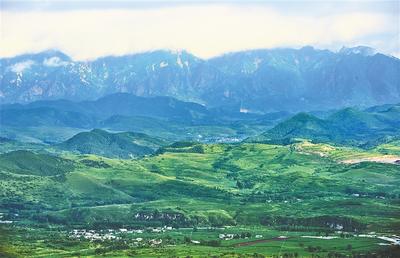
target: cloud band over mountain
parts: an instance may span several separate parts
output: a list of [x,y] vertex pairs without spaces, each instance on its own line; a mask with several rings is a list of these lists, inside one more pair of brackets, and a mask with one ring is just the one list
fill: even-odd
[[89,59],[107,55],[120,55],[156,49],[185,49],[203,58],[215,56],[225,52],[256,48],[295,47],[309,45],[336,50],[342,46],[369,45],[384,53],[399,56],[399,18],[393,10],[399,7],[395,1],[382,3],[386,8],[376,8],[370,3],[359,3],[359,9],[351,8],[355,4],[342,1],[332,5],[308,2],[303,3],[304,8],[298,8],[296,13],[291,11],[290,4],[285,10],[282,5],[274,2],[243,5],[239,2],[232,3],[204,4],[197,3],[168,5],[163,2],[130,6],[125,3],[129,8],[114,8],[95,4],[101,7],[91,8],[90,0],[84,5],[67,5],[68,8],[61,8],[63,1],[58,4],[46,5],[24,4],[17,5],[6,2],[2,12],[2,38],[0,56],[8,57],[28,52],[37,52],[54,48],[61,50],[78,60]]

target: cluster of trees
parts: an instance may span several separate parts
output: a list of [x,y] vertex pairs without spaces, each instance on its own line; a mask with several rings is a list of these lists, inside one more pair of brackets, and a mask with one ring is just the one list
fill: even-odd
[[110,168],[111,166],[105,162],[101,160],[98,161],[89,159],[82,159],[84,160],[79,161],[83,164],[89,167],[100,168]]
[[161,211],[157,209],[145,209],[137,210],[134,205],[131,208],[131,214],[132,220],[141,221],[159,221],[164,225],[170,225],[173,223],[178,224],[182,226],[184,225],[188,225],[189,221],[189,219],[183,213],[179,212],[169,209]]
[[166,147],[162,147],[157,150],[155,154],[158,155],[158,154],[162,154],[166,152],[188,153],[197,153],[201,154],[205,153],[204,147],[202,144],[198,144],[194,142],[176,142]]
[[254,187],[256,183],[257,182],[254,182],[250,180],[236,180],[236,185],[238,189],[250,189]]

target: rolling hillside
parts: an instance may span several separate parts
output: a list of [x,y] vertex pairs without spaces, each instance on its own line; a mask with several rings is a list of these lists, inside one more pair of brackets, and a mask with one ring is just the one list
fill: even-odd
[[70,160],[64,159],[56,156],[45,154],[37,154],[33,152],[24,150],[19,150],[1,154],[0,155],[0,170],[17,174],[28,175],[43,176],[47,176],[62,175],[73,170],[74,168],[74,163]]
[[121,133],[110,133],[106,131],[98,129],[95,129],[89,132],[83,132],[76,135],[62,143],[55,146],[61,149],[86,154],[96,154],[101,156],[118,158],[129,158],[147,155],[155,152],[160,147],[167,143],[163,140],[154,138],[144,134],[127,132]]
[[[375,252],[384,257],[397,257],[398,251],[395,245],[379,245],[379,243],[391,244],[386,240],[399,231],[399,167],[395,150],[398,143],[393,141],[369,151],[348,147],[337,147],[327,144],[315,144],[305,141],[288,146],[252,143],[230,144],[209,144],[178,142],[167,146],[154,155],[135,159],[111,159],[95,155],[76,155],[72,152],[63,153],[67,158],[24,151],[11,152],[0,155],[0,206],[1,220],[11,224],[9,238],[13,241],[10,247],[17,255],[34,254],[41,257],[56,253],[62,256],[88,255],[125,256],[136,254],[143,256],[188,255],[194,250],[202,256],[207,256],[209,252],[222,254],[228,257],[237,256],[254,256],[255,252],[271,255],[279,254],[282,249],[308,256],[333,253],[337,256]],[[74,136],[72,143],[80,142],[91,150],[114,150],[116,154],[122,154],[121,145],[104,146],[112,139],[119,143],[129,141],[138,136],[148,143],[153,141],[145,136],[126,133],[112,134],[98,130]],[[320,121],[313,119],[307,128],[320,130]],[[276,245],[274,241],[287,241],[285,248],[280,244]],[[94,239],[98,237],[108,235],[106,240]],[[159,242],[155,247],[154,238]],[[300,114],[308,120],[308,115]]]
[[378,145],[382,137],[399,136],[400,120],[399,106],[392,105],[383,110],[378,110],[378,107],[362,111],[352,108],[347,108],[336,112],[324,119],[318,118],[310,114],[302,113],[296,115],[280,123],[271,129],[259,136],[248,139],[247,141],[276,142],[284,142],[289,143],[297,138],[310,139],[319,142],[333,142],[343,144],[361,146],[370,146],[374,141]]
[[[175,143],[156,155],[140,159],[123,160],[103,158],[95,155],[85,156],[69,155],[69,160],[47,155],[36,154],[24,151],[13,152],[1,155],[0,210],[18,203],[20,217],[34,221],[46,221],[57,224],[89,225],[104,228],[114,225],[124,226],[145,225],[205,226],[242,225],[287,226],[331,228],[328,223],[339,223],[345,225],[347,231],[362,230],[376,230],[384,228],[388,230],[398,229],[397,204],[399,176],[399,165],[374,162],[362,162],[364,158],[375,157],[386,158],[384,154],[350,148],[339,148],[324,144],[303,143],[292,146],[285,146],[261,144],[203,144]],[[46,177],[60,173],[64,174],[62,178]],[[40,213],[31,213],[31,209],[42,209]],[[356,158],[361,162],[345,163]],[[105,134],[96,130],[90,134]],[[171,219],[165,214],[176,214]],[[382,205],[386,202],[392,202],[387,206]],[[21,178],[21,174],[30,176]]]

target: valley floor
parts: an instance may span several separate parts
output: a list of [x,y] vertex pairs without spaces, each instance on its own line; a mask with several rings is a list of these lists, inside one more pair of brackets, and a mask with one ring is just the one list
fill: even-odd
[[80,257],[84,256],[121,257],[254,257],[346,257],[350,256],[371,257],[396,257],[400,252],[400,237],[396,235],[371,232],[364,234],[337,231],[329,233],[323,233],[319,231],[311,232],[282,231],[264,227],[245,227],[236,226],[213,228],[215,227],[184,228],[176,229],[171,227],[149,228],[135,230],[122,228],[118,229],[92,230],[82,229],[65,230],[65,228],[41,229],[15,227],[8,232],[14,234],[10,238],[13,244],[4,249],[10,257],[26,256],[33,257]]

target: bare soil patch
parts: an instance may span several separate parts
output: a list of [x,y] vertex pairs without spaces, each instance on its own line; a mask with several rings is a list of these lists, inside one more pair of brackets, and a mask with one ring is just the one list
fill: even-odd
[[380,156],[376,157],[370,157],[354,159],[343,160],[342,163],[349,164],[354,164],[362,162],[370,162],[385,163],[396,164],[400,165],[400,157],[394,156]]

